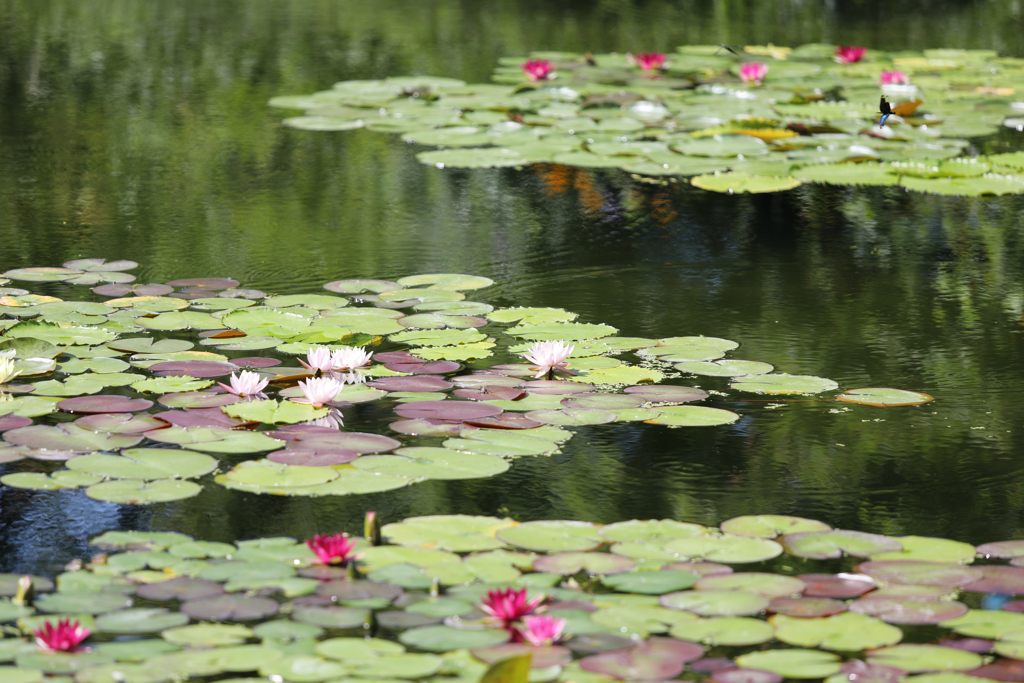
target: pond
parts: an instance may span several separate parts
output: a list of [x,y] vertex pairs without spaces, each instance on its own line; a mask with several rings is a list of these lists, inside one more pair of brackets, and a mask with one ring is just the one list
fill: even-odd
[[[733,357],[768,362],[781,372],[829,377],[843,389],[892,387],[931,394],[937,401],[917,407],[882,408],[789,397],[737,395],[718,377],[696,385],[718,391],[707,404],[740,414],[738,422],[715,428],[677,428],[635,423],[580,427],[557,455],[529,460],[491,479],[425,482],[390,492],[318,499],[263,496],[210,485],[196,498],[142,507],[99,502],[77,493],[0,489],[0,571],[55,575],[71,558],[89,556],[88,538],[109,530],[175,530],[209,542],[359,529],[368,508],[390,523],[415,514],[469,514],[601,522],[669,518],[713,526],[736,515],[770,513],[807,516],[843,529],[937,536],[978,544],[1022,535],[1024,468],[1021,463],[1024,295],[1023,201],[1020,196],[969,199],[913,193],[894,187],[858,189],[810,184],[778,194],[728,196],[681,184],[643,183],[622,171],[548,165],[467,171],[426,167],[399,137],[362,130],[319,134],[280,127],[281,111],[265,106],[272,96],[314,92],[342,80],[429,74],[486,83],[499,59],[549,49],[580,51],[672,50],[686,43],[860,43],[876,49],[981,48],[1024,57],[1024,22],[1014,2],[858,5],[858,10],[787,3],[567,3],[390,3],[242,2],[71,3],[0,2],[3,98],[0,102],[0,269],[57,265],[76,258],[132,259],[139,283],[221,276],[272,294],[323,293],[323,283],[348,278],[395,279],[419,273],[470,273],[495,280],[477,299],[496,307],[554,307],[577,313],[579,322],[610,324],[624,337],[712,336],[739,342]],[[347,428],[385,434],[388,416],[371,410],[347,414]],[[73,300],[104,298],[61,283],[31,283],[32,292]],[[985,154],[1021,149],[1020,133],[1008,128],[983,144]]]

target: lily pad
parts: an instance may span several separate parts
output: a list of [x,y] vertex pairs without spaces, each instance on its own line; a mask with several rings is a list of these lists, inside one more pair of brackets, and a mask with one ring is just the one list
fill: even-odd
[[674,625],[670,632],[673,637],[712,646],[747,646],[765,643],[774,638],[774,630],[771,625],[761,620],[744,617],[714,617],[690,620]]
[[864,532],[841,530],[818,532],[802,532],[783,536],[780,540],[787,552],[796,556],[814,559],[834,559],[846,554],[862,557],[870,556],[885,552],[899,552],[903,547],[900,542],[892,538]]
[[769,619],[775,628],[775,637],[788,644],[803,647],[818,647],[829,650],[846,651],[857,651],[882,647],[898,643],[903,637],[903,632],[898,628],[885,623],[876,618],[850,612],[846,612],[832,616],[816,618],[799,618],[777,615]]
[[468,479],[492,476],[508,470],[509,465],[505,460],[491,455],[455,451],[446,448],[424,447],[410,447],[396,450],[393,455],[370,455],[364,456],[353,462],[352,466],[360,470],[382,474],[433,479]]
[[827,677],[839,672],[841,664],[839,657],[831,653],[804,649],[787,649],[747,653],[736,658],[736,662],[740,667],[770,671],[786,678],[799,679],[814,679]]
[[982,657],[974,653],[942,646],[914,644],[903,644],[876,650],[868,654],[868,662],[898,668],[910,673],[917,673],[933,671],[964,671],[976,668],[983,663]]
[[932,401],[935,398],[925,393],[886,388],[884,389],[869,388],[849,390],[837,396],[836,400],[852,403],[881,407],[888,407],[918,405]]
[[599,526],[589,522],[554,520],[527,522],[499,530],[496,534],[497,538],[507,543],[527,550],[549,552],[588,551],[598,547],[602,542],[598,534]]
[[441,625],[434,625],[409,629],[399,635],[399,641],[408,646],[432,652],[448,652],[452,650],[464,648],[473,649],[492,647],[503,644],[509,640],[509,633],[502,629],[490,629],[472,630],[458,629]]
[[736,413],[726,410],[701,406],[660,406],[657,410],[659,414],[655,417],[644,422],[652,424],[692,427],[719,426],[736,422],[741,417]]

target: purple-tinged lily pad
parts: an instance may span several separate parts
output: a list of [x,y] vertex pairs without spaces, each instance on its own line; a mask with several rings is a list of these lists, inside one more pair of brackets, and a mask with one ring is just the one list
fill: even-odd
[[848,680],[860,683],[898,683],[903,680],[906,672],[899,668],[877,664],[869,664],[857,658],[843,663],[841,673],[846,674]]
[[340,432],[336,429],[298,424],[266,433],[269,436],[289,442],[292,448],[298,448],[318,450],[344,450],[362,454],[387,452],[401,446],[401,442],[382,435],[357,432]]
[[329,598],[333,602],[342,602],[376,599],[391,601],[399,597],[404,591],[399,586],[367,580],[354,580],[342,579],[324,582],[314,590],[316,595]]
[[871,577],[863,574],[803,574],[798,576],[807,586],[803,594],[807,597],[840,598],[856,598],[875,589],[877,585]]
[[433,392],[442,391],[452,388],[454,384],[438,377],[430,376],[414,376],[410,377],[385,377],[367,382],[367,386],[387,391],[420,392]]
[[501,429],[530,429],[542,426],[542,423],[533,420],[523,414],[517,413],[503,413],[496,416],[491,416],[475,419],[467,419],[463,424],[473,427]]
[[772,600],[767,609],[771,612],[791,617],[815,618],[835,615],[846,611],[846,604],[841,601],[827,598],[777,598]]
[[191,360],[193,361],[172,361],[157,363],[147,369],[159,376],[170,376],[174,377],[187,376],[195,378],[209,378],[229,375],[238,370],[238,366],[228,362]]
[[420,364],[428,362],[426,359],[420,358],[408,352],[402,351],[395,351],[391,352],[380,352],[374,354],[374,360],[383,363],[413,363]]
[[167,580],[139,586],[135,591],[136,595],[144,599],[162,602],[172,600],[189,601],[216,597],[225,593],[224,588],[222,584],[204,579],[185,577],[178,577]]
[[428,418],[454,420],[474,419],[497,415],[503,412],[500,408],[486,404],[467,401],[443,400],[445,401],[422,401],[396,406],[394,410],[398,415],[408,418]]
[[298,448],[281,450],[268,454],[267,459],[273,462],[290,465],[309,466],[320,466],[327,467],[349,463],[359,457],[361,453],[357,451],[338,449],[325,449]]
[[180,427],[235,427],[246,423],[230,417],[225,414],[218,408],[194,408],[192,409],[163,411],[153,414],[153,417],[161,421],[163,426],[169,424]]
[[216,296],[220,298],[224,298],[261,299],[269,295],[265,291],[247,288],[230,288],[218,292]]
[[999,558],[1014,558],[1024,556],[1024,540],[1006,541],[989,543],[977,546],[976,552],[988,558],[994,557]]
[[199,288],[204,290],[215,291],[230,289],[238,286],[239,282],[235,280],[227,278],[190,278],[186,279],[180,279],[167,282],[166,284],[170,286],[176,287]]
[[821,532],[803,532],[784,536],[779,539],[789,554],[810,559],[835,559],[845,554],[861,557],[865,557],[885,552],[897,552],[903,549],[902,543],[892,538],[864,532],[845,530],[833,530]]
[[[27,457],[27,452],[34,450],[23,447],[0,447],[0,464],[15,462],[25,459]],[[73,453],[71,457],[79,454]]]
[[779,683],[783,680],[782,676],[774,672],[756,669],[735,667],[733,668],[724,668],[713,672],[710,679],[716,683]]
[[[961,587],[983,578],[983,568],[970,567],[961,565],[924,561],[902,560],[890,560],[888,561],[872,561],[861,563],[856,567],[857,571],[882,582],[910,585]],[[1024,587],[1024,570],[1017,571]]]
[[83,453],[93,451],[114,450],[133,446],[143,439],[142,435],[100,433],[90,431],[69,423],[55,426],[34,425],[7,431],[4,435],[4,440],[13,445],[52,451],[75,451]]
[[579,662],[580,667],[584,670],[613,677],[622,680],[634,680],[651,681],[672,679],[679,675],[685,667],[684,663],[672,658],[634,653],[630,650],[599,653],[582,658]]
[[1006,658],[1001,658],[977,668],[962,672],[966,675],[1000,681],[1007,683],[1024,683],[1024,661]]
[[849,603],[849,611],[876,617],[892,624],[934,624],[962,616],[968,612],[967,606],[957,601],[934,601],[868,596]]
[[15,429],[28,426],[32,424],[32,418],[16,415],[6,415],[4,416],[0,416],[0,432],[12,429]]
[[453,393],[454,395],[464,399],[476,401],[505,400],[513,401],[528,395],[524,389],[512,387],[490,386],[486,386],[479,389],[456,389]]
[[1005,611],[1021,613],[1024,612],[1024,600],[1015,600],[1008,602],[1004,603],[1001,609]]
[[163,423],[154,416],[148,414],[136,415],[125,413],[101,413],[80,417],[73,422],[76,426],[90,431],[120,434],[138,434],[161,427]]
[[437,361],[414,363],[386,363],[385,367],[389,370],[417,375],[427,375],[444,374],[457,371],[461,368],[460,364],[453,361],[437,360]]
[[710,674],[719,671],[737,668],[736,664],[731,660],[725,657],[705,657],[689,664],[689,668],[693,671],[700,673]]
[[624,392],[642,399],[647,402],[662,403],[682,403],[702,400],[708,397],[707,392],[697,388],[672,385],[636,385],[624,388]]
[[115,297],[140,296],[163,296],[172,292],[174,288],[163,284],[151,283],[141,283],[132,285],[122,284],[106,284],[93,287],[91,292],[104,296]]
[[153,406],[153,402],[145,399],[133,399],[120,395],[90,395],[62,400],[56,404],[57,408],[65,412],[74,413],[128,413],[146,410]]
[[[489,386],[514,387],[524,387],[526,383],[522,380],[517,378],[477,371],[473,374],[453,377],[451,381],[461,388],[474,389],[482,389]],[[590,391],[591,387],[586,387],[585,390]]]
[[938,640],[938,644],[945,647],[950,647],[980,654],[986,654],[992,651],[994,645],[994,641],[981,638],[959,637],[951,637]]
[[531,655],[530,668],[539,669],[555,666],[566,666],[572,662],[572,651],[568,648],[556,645],[548,646],[536,646],[525,643],[507,643],[502,645],[472,650],[470,654],[488,664],[494,664],[512,657],[522,655]]
[[[527,381],[524,386],[531,394],[550,395],[569,395],[585,393],[589,394],[593,392],[593,387],[590,385],[562,380],[542,380]],[[508,380],[515,382],[517,379],[509,377]]]
[[[981,570],[983,576],[977,581],[962,586],[963,590],[982,593],[998,593],[1006,595],[1013,595],[1024,594],[1024,568],[994,565],[975,568]],[[9,442],[11,440],[5,436]]]
[[245,357],[232,359],[228,362],[240,368],[261,368],[272,367],[280,365],[281,361],[275,358],[261,357]]
[[156,399],[160,404],[172,408],[215,408],[236,403],[245,400],[238,396],[226,392],[212,391],[199,391],[195,392],[180,392],[164,394]]
[[[429,436],[441,436],[458,435],[466,428],[465,423],[458,421],[453,421],[423,418],[397,420],[389,425],[392,430],[403,434]],[[480,418],[483,419],[498,419],[505,416],[501,415],[496,418]],[[537,427],[540,423],[535,423]]]
[[572,575],[584,570],[591,574],[617,574],[630,571],[635,567],[635,563],[632,559],[622,556],[604,553],[566,552],[540,556],[533,563],[533,569],[540,572],[567,575]]
[[277,614],[280,605],[274,600],[268,598],[254,597],[247,597],[243,595],[221,595],[214,597],[205,597],[187,601],[180,605],[180,611],[197,620],[218,622],[223,621],[248,621],[265,618]]

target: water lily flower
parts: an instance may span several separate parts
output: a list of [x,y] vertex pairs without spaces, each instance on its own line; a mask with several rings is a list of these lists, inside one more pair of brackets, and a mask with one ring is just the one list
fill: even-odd
[[78,645],[91,634],[90,630],[81,626],[79,620],[73,622],[69,619],[60,619],[56,627],[48,620],[44,623],[43,627],[33,632],[36,637],[36,641],[40,647],[49,651],[64,652],[72,652],[78,649]]
[[523,621],[524,626],[518,628],[519,637],[533,645],[540,646],[552,645],[562,640],[567,621],[563,619],[558,619],[548,615],[537,615],[533,616],[524,616]]
[[336,533],[332,535],[316,535],[311,539],[307,539],[305,542],[309,548],[316,556],[315,562],[319,564],[338,565],[344,565],[361,556],[352,554],[356,542],[351,539],[347,533]]
[[332,350],[328,347],[319,345],[315,345],[310,347],[307,353],[307,359],[308,363],[299,358],[299,362],[308,369],[315,371],[319,371],[321,374],[329,372],[333,369],[333,355]]
[[835,61],[844,64],[849,64],[858,62],[862,60],[866,53],[866,48],[859,46],[839,46],[834,55]]
[[562,341],[545,341],[534,343],[523,356],[534,365],[538,371],[535,377],[539,379],[545,375],[551,376],[556,369],[561,369],[568,365],[565,361],[571,354],[576,346],[570,346]]
[[747,62],[742,65],[740,69],[740,78],[746,83],[753,83],[759,86],[767,74],[769,68],[767,64],[760,62]]
[[293,398],[293,402],[309,404],[318,408],[334,400],[344,387],[345,383],[332,374],[317,378],[311,378],[305,381],[299,381],[298,385],[305,398]]
[[553,64],[547,60],[531,60],[522,64],[521,67],[527,77],[532,81],[544,80],[553,78]]
[[335,371],[350,370],[351,371],[369,364],[373,354],[372,352],[367,352],[364,347],[351,347],[345,346],[335,350],[332,354],[332,369]]
[[236,376],[233,372],[230,378],[230,386],[217,382],[221,387],[230,393],[243,397],[250,398],[258,398],[265,399],[266,395],[263,393],[263,389],[268,385],[268,380],[256,372],[243,370]]
[[646,71],[659,70],[664,66],[666,59],[665,53],[653,52],[651,53],[639,53],[634,56],[630,55],[633,61],[642,69]]
[[321,427],[327,427],[335,429],[339,429],[344,426],[342,413],[337,408],[331,407],[329,413],[325,416],[304,422],[304,424]]
[[0,384],[4,384],[15,377],[21,374],[21,370],[15,370],[13,358],[6,357],[0,357]]
[[527,601],[525,588],[517,590],[507,588],[496,590],[489,590],[486,597],[481,604],[481,609],[491,616],[492,620],[501,621],[502,627],[514,632],[514,623],[527,615],[533,614],[535,610],[544,599],[543,595],[535,597],[533,600]]
[[909,79],[902,71],[896,70],[883,70],[880,74],[880,82],[882,85],[903,84],[909,83]]

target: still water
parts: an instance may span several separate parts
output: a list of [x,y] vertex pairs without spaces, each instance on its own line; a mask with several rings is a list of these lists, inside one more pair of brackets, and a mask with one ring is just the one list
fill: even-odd
[[[581,321],[611,324],[628,336],[714,335],[741,342],[733,356],[773,363],[779,371],[830,377],[844,389],[887,385],[937,396],[926,406],[884,409],[817,401],[744,401],[725,394],[710,403],[742,414],[734,426],[674,430],[643,424],[583,427],[556,457],[519,459],[508,473],[487,480],[425,483],[385,494],[331,499],[256,497],[209,485],[198,498],[142,508],[97,503],[80,494],[0,489],[0,570],[54,573],[72,557],[88,555],[87,538],[107,529],[179,530],[209,541],[358,529],[364,510],[377,509],[386,523],[410,515],[460,513],[600,521],[667,517],[710,524],[741,514],[772,512],[814,517],[843,528],[942,536],[978,543],[1024,536],[1024,198],[949,199],[878,187],[866,190],[806,186],[778,195],[729,197],[677,185],[644,185],[624,173],[550,166],[465,172],[424,167],[397,137],[366,132],[312,133],[278,127],[282,112],[265,107],[268,97],[321,90],[337,80],[426,73],[484,82],[498,58],[534,50],[670,50],[683,43],[857,43],[880,49],[947,47],[989,48],[1024,57],[1024,21],[1018,1],[955,3],[665,2],[389,2],[220,0],[152,2],[0,0],[0,270],[91,257],[137,260],[139,282],[220,275],[272,293],[317,292],[326,281],[356,277],[394,278],[421,272],[468,272],[492,277],[497,284],[478,297],[495,305],[555,306],[579,313]],[[365,410],[348,423],[353,429],[385,432],[384,411]],[[1018,150],[1022,134],[1006,130],[977,151]],[[82,291],[48,285],[33,290],[75,299]],[[724,390],[726,382],[703,377],[697,385]]]

